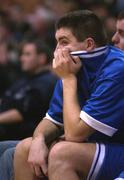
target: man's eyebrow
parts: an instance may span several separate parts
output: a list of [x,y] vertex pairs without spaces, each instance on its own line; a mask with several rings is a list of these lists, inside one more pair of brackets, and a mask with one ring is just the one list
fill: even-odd
[[64,39],[68,40],[69,39],[65,36],[62,36],[58,38],[59,41]]

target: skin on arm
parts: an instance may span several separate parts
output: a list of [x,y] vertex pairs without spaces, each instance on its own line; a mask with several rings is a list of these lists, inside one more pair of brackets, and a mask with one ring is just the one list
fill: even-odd
[[80,107],[78,102],[77,93],[77,81],[76,77],[72,75],[73,76],[68,77],[68,78],[63,80],[63,88],[64,106],[64,124],[65,136],[67,141],[77,142],[81,142],[85,141],[88,136],[92,134],[95,130],[93,129],[89,126],[82,120],[80,118]]
[[[46,119],[43,119],[39,124],[35,130],[33,138],[25,140],[18,144],[18,145],[15,152],[14,162],[15,180],[33,180],[35,177],[37,180],[37,177],[42,176],[42,171],[43,173],[43,174],[47,175],[47,161],[49,149],[48,150],[48,145],[50,145],[56,138],[60,136],[62,131],[53,123],[50,121]],[[25,168],[25,172],[24,170]]]
[[19,111],[15,109],[10,109],[10,110],[0,113],[0,124],[2,124],[5,123],[3,124],[10,123],[19,122],[23,121],[23,117]]
[[56,51],[55,57],[53,61],[53,67],[56,74],[62,79],[63,89],[63,113],[65,138],[67,141],[78,142],[82,142],[95,131],[94,129],[87,125],[84,121],[80,119],[80,111],[81,111],[78,100],[77,93],[77,79],[76,74],[79,70],[81,66],[81,63],[79,58],[72,58],[69,53],[68,49],[60,49]]

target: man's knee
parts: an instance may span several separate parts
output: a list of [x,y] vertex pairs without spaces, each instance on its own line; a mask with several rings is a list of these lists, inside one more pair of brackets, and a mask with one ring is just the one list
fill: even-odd
[[49,155],[49,161],[51,161],[51,159],[54,163],[54,160],[60,159],[64,160],[63,159],[67,157],[65,156],[68,156],[69,147],[70,143],[68,142],[63,141],[61,142],[60,142],[54,145],[51,149]]
[[[49,155],[49,159],[65,158],[66,159],[70,157],[72,158],[72,155],[76,154],[77,156],[79,155],[80,157],[80,154],[86,156],[84,155],[89,156],[91,155],[92,157],[95,152],[96,145],[95,144],[83,143],[76,143],[64,141],[61,142],[60,142],[54,145],[51,149]],[[89,151],[86,150],[89,149]]]
[[65,172],[66,170],[70,170],[74,172],[78,172],[78,176],[80,174],[81,177],[86,178],[88,174],[92,164],[96,149],[96,144],[84,143],[79,143],[67,142],[63,141],[65,142],[60,142],[54,145],[51,150],[49,154],[48,165],[49,165],[48,168],[49,173],[52,177],[53,172],[56,173],[61,172],[59,171]]
[[3,158],[5,164],[8,164],[12,162],[13,160],[14,153],[15,151],[15,147],[11,148],[8,148],[3,154],[1,158],[2,159]]
[[72,168],[79,169],[81,169],[79,168],[85,165],[83,164],[87,165],[87,169],[89,168],[92,163],[95,152],[96,146],[95,144],[83,143],[76,143],[63,141],[58,143],[53,146],[49,154],[49,164],[53,166],[58,166],[64,163],[65,164],[66,162],[66,165]]
[[15,153],[14,157],[19,156],[20,157],[26,155],[29,151],[30,146],[31,144],[32,138],[27,138],[19,142],[17,146],[16,147]]
[[3,154],[0,159],[0,178],[1,180],[5,179],[8,180],[13,179],[13,157],[15,149],[16,148],[10,148],[6,150]]
[[70,167],[70,163],[67,150],[69,151],[69,146],[68,142],[60,142],[56,144],[51,148],[49,155],[48,162],[48,170],[50,178],[52,175],[53,177],[55,173],[56,175],[56,171],[58,173],[57,171],[61,169],[61,171],[65,171],[66,170]]

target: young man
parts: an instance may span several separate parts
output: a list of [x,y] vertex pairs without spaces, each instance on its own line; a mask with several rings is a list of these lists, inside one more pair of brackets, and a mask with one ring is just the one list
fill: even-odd
[[[45,118],[40,122],[34,133],[33,137],[23,141],[17,146],[14,165],[15,169],[15,180],[27,180],[42,179],[44,174],[50,180],[61,180],[66,179],[77,180],[81,179],[106,180],[111,180],[117,177],[123,169],[124,165],[124,157],[123,152],[124,146],[118,144],[124,142],[124,118],[123,114],[124,98],[123,94],[124,90],[124,55],[122,51],[116,48],[107,45],[106,34],[101,22],[96,15],[91,12],[92,11],[80,11],[72,12],[62,17],[58,22],[56,28],[56,35],[57,44],[54,55],[53,64],[53,68],[56,73],[61,79],[57,84],[51,101],[50,106]],[[49,147],[63,132],[64,130],[65,141],[57,142],[49,148]]]
[[56,76],[51,73],[50,67],[51,59],[51,54],[49,49],[43,42],[36,40],[31,40],[24,42],[22,49],[22,53],[20,57],[21,65],[22,69],[26,74],[26,76],[15,82],[13,86],[6,91],[1,99],[0,104],[0,140],[17,139],[27,138],[25,137],[31,136],[40,119],[44,116],[49,105],[49,101],[51,97],[53,90],[55,84],[57,79]]
[[112,38],[112,42],[113,42],[115,46],[123,50],[124,50],[124,11],[122,11],[118,16],[116,24],[116,31]]

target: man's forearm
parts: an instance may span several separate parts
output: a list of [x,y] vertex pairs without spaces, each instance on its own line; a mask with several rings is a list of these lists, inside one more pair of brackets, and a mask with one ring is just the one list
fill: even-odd
[[74,75],[69,77],[67,78],[69,79],[64,79],[63,82],[63,105],[64,109],[63,107],[64,113],[64,123],[65,137],[70,139],[70,136],[75,136],[77,131],[78,131],[78,128],[77,128],[80,121],[79,114],[80,116],[80,108],[79,103],[77,97],[77,80],[75,76]]
[[86,138],[90,136],[94,131],[94,129],[87,125],[84,121],[80,119],[80,106],[78,101],[77,88],[77,81],[76,76],[72,75],[73,76],[69,76],[68,78],[63,80],[63,95],[64,99],[63,101],[64,117],[64,121],[65,139],[68,141],[78,142],[82,142],[86,140]]

